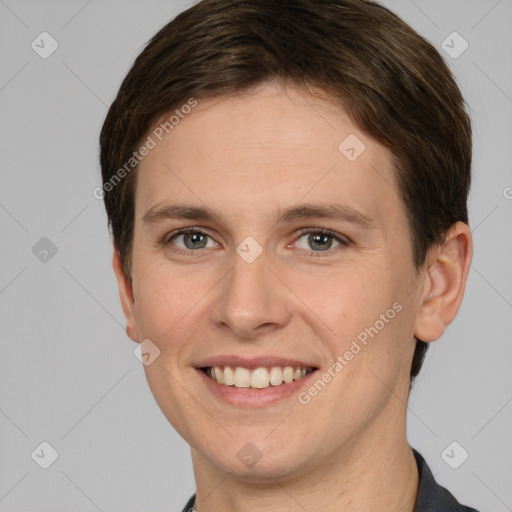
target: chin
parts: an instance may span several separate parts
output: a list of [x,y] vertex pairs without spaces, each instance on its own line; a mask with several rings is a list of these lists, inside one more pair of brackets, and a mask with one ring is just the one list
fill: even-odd
[[199,455],[208,459],[213,466],[222,472],[228,474],[233,478],[243,481],[265,483],[281,479],[285,481],[307,471],[306,464],[307,460],[304,456],[304,450],[297,451],[295,443],[285,446],[281,445],[281,451],[264,439],[268,431],[257,440],[244,442],[236,440],[231,443],[232,449],[226,449],[226,446],[216,446],[212,452],[211,448],[207,453],[200,450],[195,450]]

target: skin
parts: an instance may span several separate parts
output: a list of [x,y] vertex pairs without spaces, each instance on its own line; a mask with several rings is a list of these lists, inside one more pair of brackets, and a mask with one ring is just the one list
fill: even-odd
[[[397,191],[387,150],[358,129],[339,106],[297,88],[268,82],[248,94],[204,100],[142,160],[137,175],[132,281],[123,274],[118,253],[114,252],[114,264],[129,335],[136,343],[148,338],[160,349],[160,355],[144,369],[152,392],[165,416],[191,447],[199,512],[254,511],[413,511],[418,485],[417,467],[406,437],[406,407],[415,335],[428,342],[439,338],[456,314],[461,303],[472,253],[471,233],[465,223],[454,224],[443,245],[431,248],[422,269],[414,269],[407,215]],[[207,390],[194,365],[206,357],[229,353],[249,357],[272,355],[312,362],[322,375],[349,347],[358,334],[374,324],[396,302],[403,307],[306,406],[294,396],[264,407],[233,407]],[[363,227],[347,220],[312,218],[276,222],[279,211],[305,203],[310,205],[345,204],[369,218],[371,226]],[[216,210],[221,220],[167,219],[145,224],[142,217],[153,208],[184,203]],[[348,243],[338,245],[334,238],[330,249],[322,251],[299,232],[300,228],[327,228]],[[177,228],[194,227],[209,236],[207,248],[187,249],[183,235],[171,239]],[[367,147],[352,163],[337,148],[349,134],[355,134]],[[247,263],[235,250],[248,235],[254,238],[264,251],[253,263]],[[250,469],[236,455],[249,441],[261,452],[261,459]]]

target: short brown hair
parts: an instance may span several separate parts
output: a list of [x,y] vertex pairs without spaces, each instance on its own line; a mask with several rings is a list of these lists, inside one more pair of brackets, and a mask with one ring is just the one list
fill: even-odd
[[[134,62],[109,110],[100,135],[100,153],[105,205],[115,247],[120,255],[126,277],[131,281],[131,261],[135,205],[136,165],[126,171],[126,165],[157,119],[193,98],[219,97],[243,92],[272,79],[323,90],[345,110],[360,129],[387,148],[393,156],[396,183],[408,215],[415,268],[419,270],[424,263],[428,247],[441,242],[448,229],[459,220],[468,224],[467,201],[470,184],[472,146],[470,121],[462,95],[449,69],[436,49],[391,11],[376,2],[364,0],[202,0],[177,16],[154,36]],[[418,339],[411,369],[411,382],[420,370],[428,344]],[[124,165],[123,179],[112,182]]]

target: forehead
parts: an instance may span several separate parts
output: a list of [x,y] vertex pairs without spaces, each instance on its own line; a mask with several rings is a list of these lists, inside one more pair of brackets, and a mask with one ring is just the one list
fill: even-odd
[[317,204],[338,203],[356,209],[368,217],[380,219],[386,210],[395,215],[404,215],[394,182],[390,156],[385,148],[361,132],[340,106],[320,99],[295,88],[283,88],[275,84],[264,84],[251,93],[197,101],[197,106],[169,126],[164,124],[170,115],[162,116],[149,134],[155,145],[139,165],[136,195],[136,219],[140,219],[149,208],[155,205],[182,201],[184,197],[200,206],[207,206],[230,215],[252,217],[267,215],[269,219],[280,209],[305,202]]

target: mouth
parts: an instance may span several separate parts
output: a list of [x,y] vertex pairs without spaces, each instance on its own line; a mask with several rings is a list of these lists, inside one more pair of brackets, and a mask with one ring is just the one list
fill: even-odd
[[208,377],[217,383],[225,386],[243,389],[257,389],[262,390],[272,387],[276,387],[286,385],[302,379],[317,369],[313,367],[299,366],[264,366],[253,368],[248,368],[241,366],[232,367],[232,366],[215,365],[199,368]]
[[194,367],[206,392],[213,401],[222,407],[226,405],[249,409],[268,407],[282,402],[286,403],[300,392],[301,388],[305,387],[319,369],[311,359],[294,359],[270,355],[255,356],[254,354],[248,355],[219,354],[196,362]]

